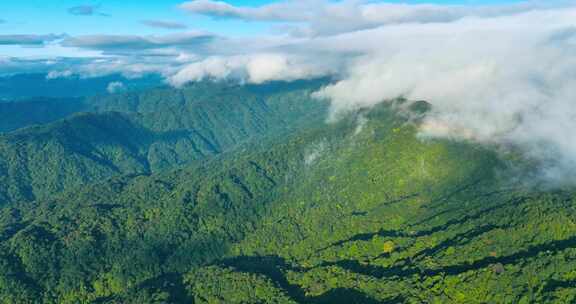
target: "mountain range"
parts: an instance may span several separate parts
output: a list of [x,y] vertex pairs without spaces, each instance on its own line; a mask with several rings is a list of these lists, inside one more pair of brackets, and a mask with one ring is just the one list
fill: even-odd
[[116,94],[67,99],[18,100],[0,107],[0,112],[11,120],[1,125],[0,148],[0,303],[545,303],[567,303],[576,300],[576,234],[574,192],[568,188],[538,188],[516,178],[527,165],[522,159],[473,143],[446,139],[422,139],[417,128],[432,106],[424,101],[392,100],[369,109],[358,109],[335,121],[327,119],[330,105],[309,95],[330,81],[322,80],[245,85],[223,82],[198,82],[180,89],[163,87]]

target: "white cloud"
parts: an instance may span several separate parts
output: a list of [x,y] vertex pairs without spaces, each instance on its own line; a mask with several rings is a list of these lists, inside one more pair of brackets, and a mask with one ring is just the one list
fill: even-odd
[[61,71],[51,71],[47,74],[46,79],[49,80],[64,78],[68,78],[74,75],[74,73],[70,70],[65,70]]
[[10,34],[0,35],[0,45],[10,45],[33,46],[41,46],[48,43],[59,39],[64,38],[64,35],[56,35],[52,34],[44,35],[29,34],[31,35],[22,34],[18,34],[14,35]]
[[108,17],[109,15],[100,11],[100,5],[80,5],[78,6],[71,7],[68,9],[68,13],[73,15],[80,16],[101,16]]
[[235,79],[240,81],[258,84],[269,81],[282,80],[286,81],[319,77],[330,73],[327,67],[319,64],[315,65],[297,56],[288,56],[283,54],[267,53],[258,53],[260,54],[231,56],[227,57],[211,57],[188,65],[170,78],[170,83],[176,86],[180,86],[192,81],[198,81],[204,79]]
[[160,61],[156,58],[136,58],[134,61],[129,58],[113,58],[102,58],[89,61],[75,66],[75,72],[83,77],[98,77],[113,74],[121,74],[127,78],[138,78],[148,74],[172,75],[179,70],[179,66],[175,66],[169,61]]
[[222,1],[202,0],[196,0],[181,4],[180,7],[184,10],[193,13],[204,14],[221,18],[235,18],[252,20],[271,21],[302,21],[307,13],[312,1],[279,2],[265,5],[260,7],[237,7]]
[[115,81],[117,82],[112,82],[108,84],[107,88],[107,92],[111,94],[118,93],[124,91],[126,88],[123,82],[121,82]]
[[142,20],[141,23],[147,26],[156,28],[169,29],[175,30],[180,29],[184,29],[188,28],[188,26],[184,24],[176,22],[160,20]]
[[197,47],[210,41],[216,38],[214,35],[204,32],[192,31],[191,32],[171,34],[171,35],[154,36],[124,35],[111,35],[107,34],[95,35],[89,35],[69,37],[62,42],[62,46],[109,51],[143,50],[182,47],[189,47],[187,48]]
[[295,34],[312,36],[319,35],[334,34],[357,30],[373,28],[384,25],[407,23],[419,23],[450,22],[468,17],[492,17],[520,13],[534,10],[560,6],[565,4],[557,1],[553,3],[536,1],[512,4],[494,5],[449,5],[427,4],[396,4],[392,3],[350,0],[339,1],[317,0],[291,0],[272,3],[254,7],[246,6],[234,6],[222,1],[202,0],[195,0],[181,4],[180,8],[191,13],[200,14],[218,18],[239,19],[253,21],[263,21],[297,23],[297,25],[283,27]]
[[576,65],[576,30],[571,26],[576,14],[576,9],[558,9],[489,18],[469,18],[446,23],[399,25],[344,35],[336,39],[338,45],[352,45],[363,53],[349,67],[340,81],[321,90],[316,96],[332,99],[334,116],[352,109],[367,107],[401,96],[411,100],[426,100],[432,104],[432,111],[425,119],[421,132],[422,136],[445,137],[468,140],[483,144],[520,150],[526,156],[543,164],[543,174],[549,180],[573,180],[576,176],[576,143],[571,132],[576,126]]

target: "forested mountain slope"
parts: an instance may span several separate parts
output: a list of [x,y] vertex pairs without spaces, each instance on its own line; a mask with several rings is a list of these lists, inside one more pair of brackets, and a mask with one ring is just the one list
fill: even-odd
[[316,80],[285,82],[276,82],[260,85],[241,85],[229,82],[216,82],[208,81],[189,84],[183,89],[162,86],[131,92],[91,95],[80,97],[34,97],[0,100],[0,132],[8,132],[29,126],[53,122],[79,112],[89,112],[94,113],[111,111],[129,113],[156,114],[148,120],[148,125],[163,129],[188,128],[192,125],[196,127],[200,126],[209,127],[217,131],[216,125],[205,126],[207,120],[217,120],[218,125],[226,125],[217,111],[221,110],[227,115],[234,114],[236,105],[242,105],[248,103],[258,111],[258,103],[262,103],[272,112],[286,118],[278,124],[289,123],[295,119],[308,118],[306,114],[319,114],[318,110],[326,106],[320,102],[310,103],[297,102],[303,99],[310,100],[304,93],[311,92],[327,82],[326,78]]
[[86,109],[86,105],[82,99],[78,98],[64,98],[60,99],[40,98],[34,98],[21,101],[0,102],[0,132],[8,132],[32,125],[43,124],[64,118],[72,114]]
[[384,105],[372,111],[331,124],[302,130],[286,138],[220,154],[209,161],[158,174],[122,176],[31,203],[14,203],[0,209],[0,265],[0,299],[6,303],[422,303],[518,303],[567,302],[574,300],[574,273],[576,238],[574,195],[567,191],[540,192],[507,182],[507,164],[485,148],[463,143],[417,139],[415,125]]
[[264,92],[246,87],[212,83],[202,83],[179,90],[166,88],[140,93],[131,93],[95,98],[86,103],[90,112],[80,114],[49,124],[27,128],[0,135],[0,204],[13,201],[32,200],[115,175],[132,174],[147,174],[182,165],[227,151],[254,140],[262,139],[268,136],[284,134],[291,130],[322,121],[326,103],[310,99],[309,92],[318,84],[277,84]]

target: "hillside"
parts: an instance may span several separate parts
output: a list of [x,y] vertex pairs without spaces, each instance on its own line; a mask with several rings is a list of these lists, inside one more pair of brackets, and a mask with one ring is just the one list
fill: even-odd
[[284,133],[321,120],[326,107],[324,103],[311,100],[308,94],[310,88],[305,85],[279,84],[264,93],[255,91],[250,88],[212,83],[203,83],[180,90],[165,88],[145,92],[96,97],[87,102],[88,112],[74,115],[68,118],[45,125],[27,128],[0,135],[0,204],[15,201],[29,201],[115,175],[136,174],[150,174],[199,160],[231,150],[249,142]]
[[162,173],[119,177],[27,204],[12,204],[0,210],[0,260],[5,270],[0,278],[0,299],[6,303],[27,303],[39,298],[45,303],[337,303],[541,303],[546,301],[569,302],[575,295],[572,288],[576,227],[572,221],[574,196],[569,192],[537,192],[507,182],[507,166],[493,153],[475,145],[446,141],[422,141],[416,137],[415,127],[388,107],[381,108],[332,124],[301,130],[285,139],[254,145],[249,149],[226,152],[209,161]]
[[12,101],[0,102],[0,117],[3,117],[0,121],[0,133],[12,131],[29,126],[48,123],[64,118],[74,113],[84,110],[86,106],[82,99],[76,98],[50,99],[51,98],[36,98],[19,101]]

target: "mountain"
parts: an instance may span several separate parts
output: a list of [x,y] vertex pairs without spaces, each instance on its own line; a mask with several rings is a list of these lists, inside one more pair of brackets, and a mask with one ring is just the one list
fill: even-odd
[[0,209],[0,301],[7,303],[420,303],[568,303],[576,298],[573,270],[576,227],[573,222],[575,195],[568,190],[556,191],[527,188],[525,184],[511,182],[510,161],[478,145],[444,140],[420,140],[417,135],[417,120],[407,119],[400,106],[380,106],[330,124],[317,123],[237,149],[232,149],[201,161],[156,173],[117,176],[31,202],[9,204]]
[[[320,83],[305,82],[288,84],[271,84],[265,87],[255,87],[213,83],[200,83],[181,90],[166,88],[152,90],[141,93],[130,93],[95,97],[85,101],[65,102],[69,109],[77,106],[88,112],[75,114],[67,118],[48,124],[21,129],[0,135],[0,204],[17,201],[30,201],[116,175],[135,174],[149,174],[209,157],[270,136],[275,136],[321,121],[327,104],[310,98],[308,93]],[[21,114],[31,120],[33,116]],[[18,103],[6,105],[19,107]],[[59,115],[55,109],[52,115]]]
[[34,125],[49,123],[66,117],[78,112],[85,110],[87,107],[82,98],[34,98],[25,100],[6,102],[0,102],[0,132],[7,132]]
[[133,78],[129,79],[121,75],[116,74],[97,77],[81,77],[77,75],[68,75],[64,74],[59,77],[52,77],[55,75],[44,73],[26,73],[18,74],[0,75],[0,102],[23,100],[38,98],[52,98],[57,99],[64,98],[81,97],[104,94],[108,93],[110,85],[116,83],[116,86],[121,86],[122,90],[131,91],[146,89],[162,85],[162,79],[157,76],[147,76],[139,78]]

